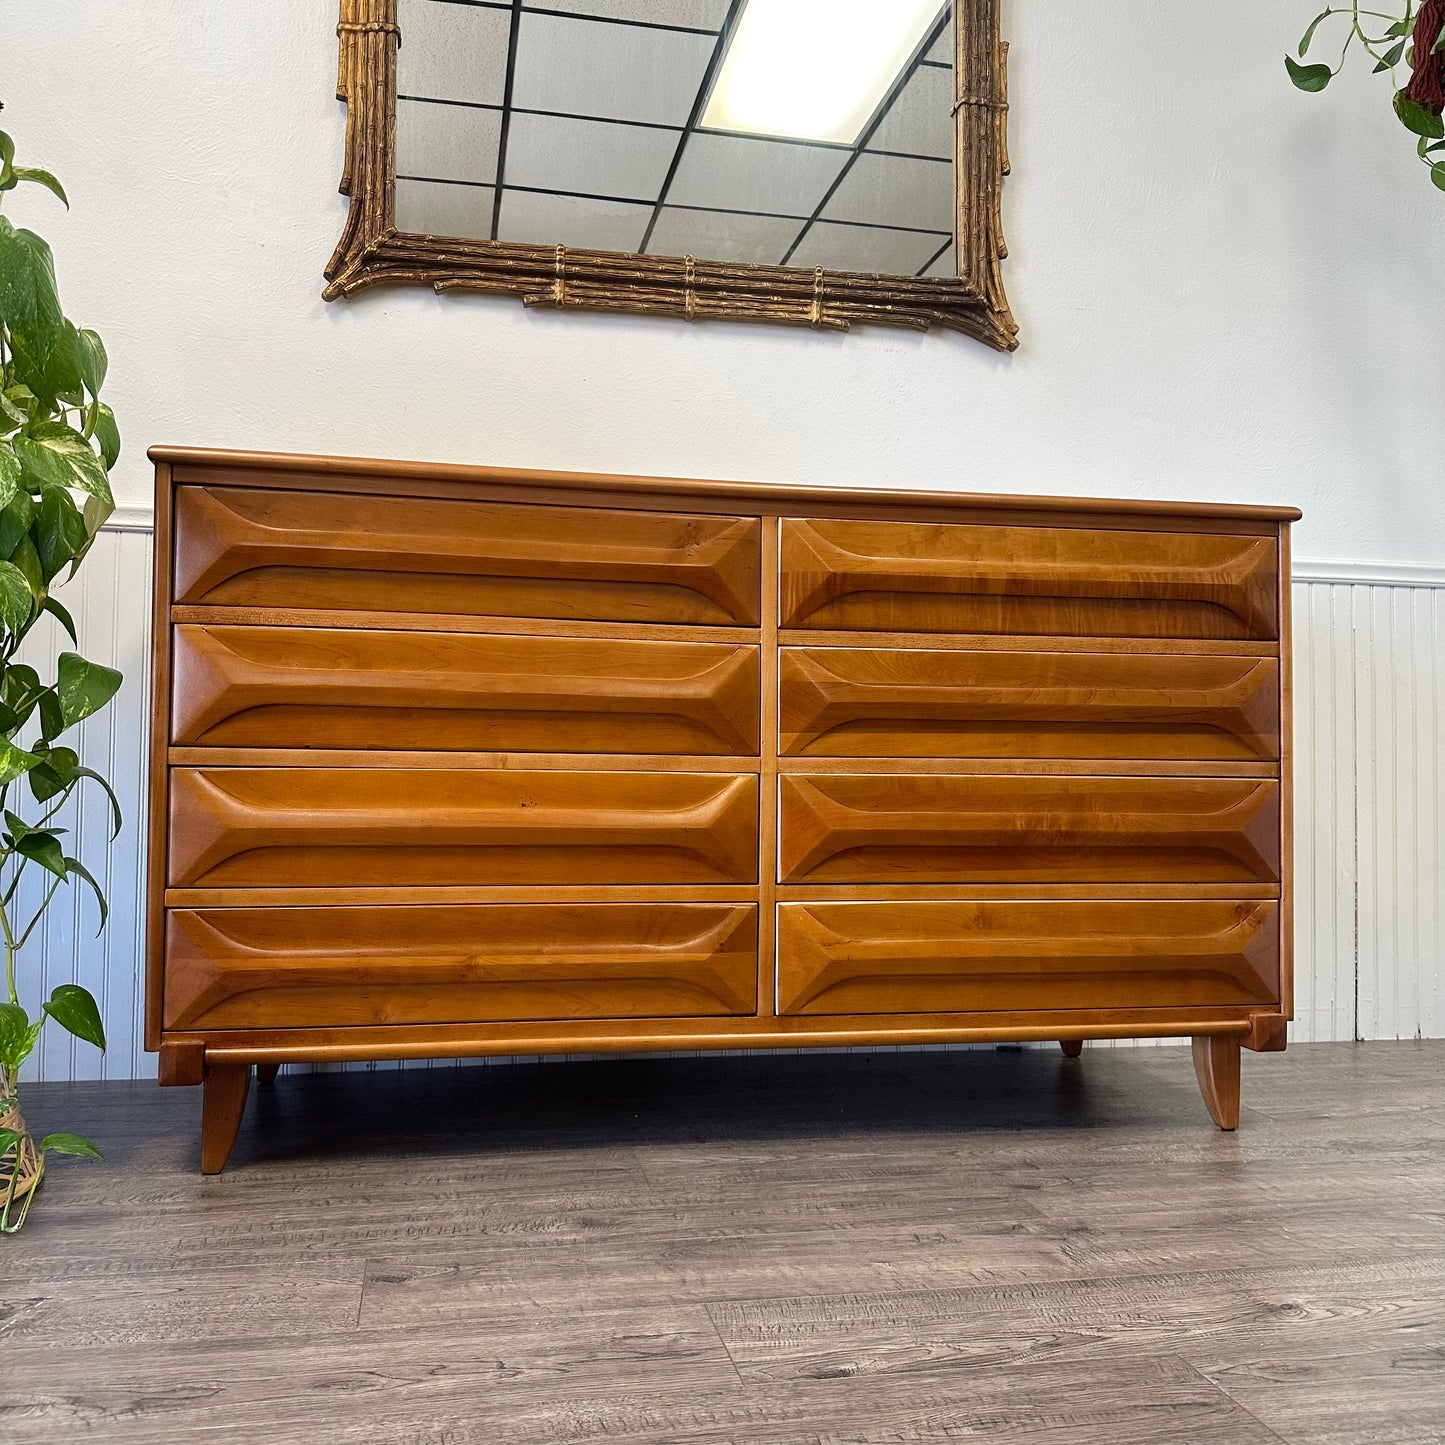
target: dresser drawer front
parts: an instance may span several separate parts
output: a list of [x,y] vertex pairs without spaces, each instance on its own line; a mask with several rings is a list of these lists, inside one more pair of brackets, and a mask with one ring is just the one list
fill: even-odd
[[757,755],[758,746],[759,664],[757,647],[725,644],[218,625],[185,625],[175,628],[172,742],[178,745],[293,748]]
[[756,775],[392,769],[176,768],[171,775],[169,882],[172,887],[368,886],[755,883],[758,860],[758,779]]
[[865,521],[785,520],[782,525],[781,625],[786,628],[1222,639],[1274,639],[1277,634],[1277,539],[1271,536]]
[[170,1029],[328,1027],[504,1021],[744,1015],[756,1012],[757,908],[742,904],[575,904],[177,910],[168,917],[165,953],[165,1026]]
[[1275,760],[1279,755],[1280,705],[1278,663],[1270,659],[1208,655],[957,650],[786,648],[781,655],[780,750],[785,755],[910,757],[1062,758],[1122,760]]
[[780,905],[778,923],[778,1006],[781,1014],[850,1014],[1130,1009],[1155,1007],[1260,1005],[1278,1002],[1280,989],[1278,906],[1272,902],[1172,901],[1094,901],[802,903]]
[[757,519],[653,512],[187,486],[176,490],[175,602],[183,604],[754,626],[760,618],[760,523]]
[[781,778],[780,878],[783,882],[1226,883],[1274,884],[1279,880],[1280,832],[1278,785],[1268,780],[1044,776],[870,775],[792,775]]

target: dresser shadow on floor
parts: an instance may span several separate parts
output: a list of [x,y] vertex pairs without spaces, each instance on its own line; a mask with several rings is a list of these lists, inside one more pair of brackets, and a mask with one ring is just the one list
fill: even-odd
[[1214,1132],[1200,1103],[1186,1052],[1169,1049],[1167,1059],[1146,1058],[1144,1050],[1099,1050],[1072,1061],[1054,1049],[1003,1049],[905,1054],[828,1054],[625,1059],[494,1066],[435,1066],[342,1073],[288,1073],[254,1091],[229,1169],[285,1160],[378,1156],[415,1158],[620,1149],[669,1144],[779,1145],[835,1140],[845,1148],[888,1139],[917,1142],[921,1136],[990,1136],[1011,1130],[1050,1134],[1086,1129],[1168,1124]]

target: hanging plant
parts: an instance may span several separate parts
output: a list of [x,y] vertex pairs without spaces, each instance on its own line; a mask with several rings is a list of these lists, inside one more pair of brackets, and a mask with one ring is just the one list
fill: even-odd
[[[103,928],[106,902],[94,877],[67,849],[57,816],[69,798],[87,780],[103,788],[110,800],[114,837],[120,826],[120,810],[109,785],[60,740],[68,730],[109,703],[121,685],[121,674],[63,650],[54,661],[54,682],[44,681],[36,666],[18,659],[21,645],[42,616],[50,616],[76,642],[75,624],[52,590],[76,571],[114,505],[107,475],[119,455],[120,437],[110,408],[98,398],[108,363],[98,334],[75,327],[61,312],[50,249],[41,237],[0,215],[0,946],[5,968],[0,1001],[0,1233],[22,1226],[51,1155],[100,1157],[92,1143],[70,1132],[33,1138],[19,1109],[19,1072],[48,1022],[103,1050],[106,1036],[94,996],[78,984],[59,984],[33,1017],[22,1001],[17,959],[62,885],[77,881],[95,892]],[[0,200],[24,181],[42,186],[66,202],[61,184],[47,171],[15,165],[13,140],[0,131]],[[19,893],[20,883],[32,870],[42,882],[36,896]]]
[[[1403,10],[1362,9],[1356,1],[1350,7],[1329,7],[1314,18],[1300,42],[1298,58],[1285,56],[1286,69],[1295,87],[1308,92],[1321,92],[1343,67],[1352,49],[1358,48],[1374,61],[1373,73],[1389,73],[1394,89],[1394,110],[1402,125],[1416,137],[1417,152],[1436,186],[1445,192],[1445,49],[1445,0],[1407,0]],[[1323,25],[1338,18],[1345,31],[1338,63],[1306,63],[1305,58]],[[1400,85],[1401,66],[1411,71],[1406,84]]]

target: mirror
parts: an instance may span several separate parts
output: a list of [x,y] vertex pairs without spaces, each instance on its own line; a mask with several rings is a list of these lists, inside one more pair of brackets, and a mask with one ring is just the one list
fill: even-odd
[[347,190],[354,200],[346,234],[329,271],[328,299],[386,280],[520,294],[527,303],[779,320],[842,328],[857,320],[962,329],[1006,350],[1017,342],[999,277],[998,195],[1004,170],[1004,48],[997,40],[997,0],[431,0],[343,0],[340,96],[349,103]]

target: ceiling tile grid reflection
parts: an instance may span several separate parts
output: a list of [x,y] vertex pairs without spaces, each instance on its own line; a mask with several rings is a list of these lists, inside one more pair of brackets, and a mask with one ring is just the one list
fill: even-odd
[[712,132],[698,127],[740,0],[400,0],[397,138],[397,224],[403,231],[568,247],[902,275],[953,276],[953,29],[945,10],[853,146]]

